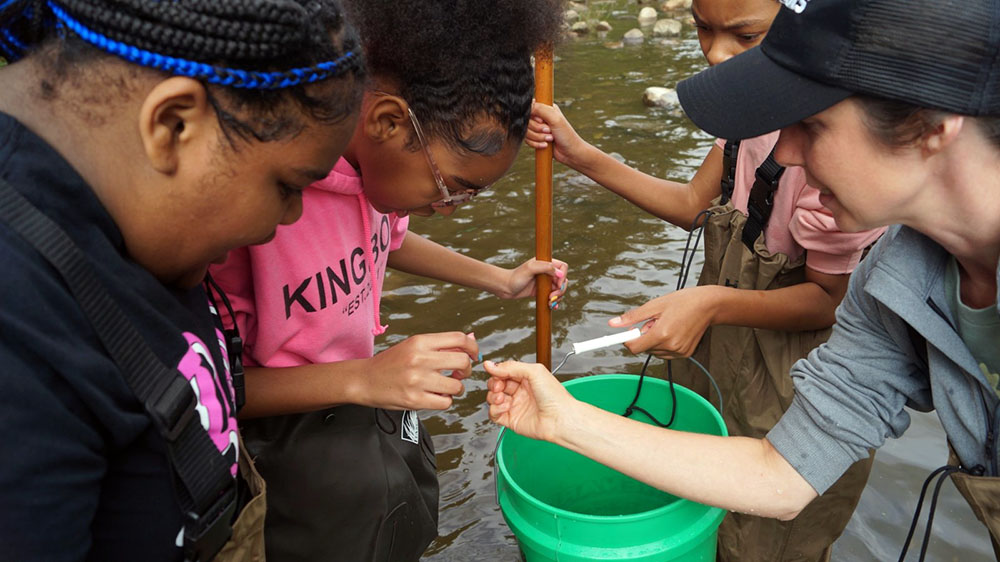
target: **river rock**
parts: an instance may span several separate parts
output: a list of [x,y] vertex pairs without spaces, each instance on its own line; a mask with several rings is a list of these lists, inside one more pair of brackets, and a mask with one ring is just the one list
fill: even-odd
[[583,35],[588,34],[590,30],[588,24],[583,21],[578,21],[570,26],[570,31],[578,35]]
[[585,12],[588,8],[587,4],[578,2],[569,2],[569,8],[579,13]]
[[572,24],[576,22],[580,19],[579,13],[576,11],[571,9],[564,12],[564,21],[568,24]]
[[679,104],[679,100],[676,91],[672,89],[663,87],[649,87],[644,91],[642,99],[643,103],[648,106],[653,107],[676,108]]
[[653,31],[653,37],[676,37],[680,35],[682,30],[682,23],[673,19],[660,19],[654,24]]
[[656,22],[657,17],[657,13],[655,8],[649,7],[645,7],[640,10],[638,17],[638,21],[641,26],[651,25]]
[[661,5],[661,9],[666,12],[678,12],[688,10],[690,10],[692,5],[692,0],[667,0]]
[[639,28],[634,28],[625,33],[623,37],[623,43],[626,45],[632,45],[641,44],[645,38],[644,34]]
[[597,23],[594,28],[596,32],[607,32],[612,30],[612,26],[606,21],[602,20]]

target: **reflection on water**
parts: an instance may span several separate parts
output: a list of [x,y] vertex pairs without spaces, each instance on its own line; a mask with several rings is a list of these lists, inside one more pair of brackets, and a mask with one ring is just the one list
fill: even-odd
[[[629,3],[630,11],[616,8],[605,16],[615,28],[608,37],[571,40],[560,46],[556,63],[556,100],[582,136],[608,152],[619,152],[629,164],[655,175],[677,179],[690,179],[714,140],[673,111],[642,106],[641,95],[646,86],[674,86],[677,81],[705,66],[692,29],[687,23],[681,40],[614,49],[604,46],[635,25],[635,3]],[[607,319],[673,289],[687,233],[644,213],[580,175],[555,164],[554,255],[571,264],[570,292],[553,316],[553,361],[559,361],[570,348],[570,343],[608,334]],[[428,561],[518,560],[518,548],[495,503],[492,458],[498,428],[488,420],[485,407],[485,373],[479,368],[466,384],[467,391],[448,411],[423,413],[436,445],[441,492],[440,536],[424,555]],[[534,304],[527,301],[502,301],[478,292],[391,272],[386,279],[382,309],[390,328],[379,349],[417,333],[457,330],[475,332],[486,359],[534,359]],[[875,471],[855,517],[835,549],[835,560],[884,560],[897,558],[923,478],[946,459],[944,440],[933,416],[917,415],[907,438],[887,445],[878,455]],[[533,151],[523,150],[509,175],[450,219],[413,217],[411,229],[470,256],[510,268],[533,255]],[[950,484],[945,485],[935,522],[929,560],[991,560],[988,536]],[[618,348],[570,358],[562,373],[639,372],[641,360]]]

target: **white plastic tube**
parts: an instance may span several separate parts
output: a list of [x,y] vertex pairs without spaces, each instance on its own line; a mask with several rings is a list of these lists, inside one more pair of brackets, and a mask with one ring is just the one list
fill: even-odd
[[573,350],[575,354],[578,354],[617,345],[639,338],[641,336],[641,332],[639,328],[635,328],[626,332],[600,337],[585,341],[573,344]]

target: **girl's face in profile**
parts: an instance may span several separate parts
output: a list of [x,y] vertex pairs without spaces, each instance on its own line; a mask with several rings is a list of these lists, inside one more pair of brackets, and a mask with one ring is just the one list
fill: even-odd
[[449,216],[456,209],[455,205],[443,206],[438,204],[443,198],[438,179],[450,195],[478,193],[490,186],[503,176],[514,162],[520,144],[509,142],[497,153],[492,155],[462,154],[445,142],[430,138],[416,150],[388,145],[370,153],[368,157],[359,162],[364,180],[365,193],[373,207],[382,213],[395,212],[402,216],[411,213],[420,216],[430,216],[436,213]]
[[913,203],[917,198],[926,178],[927,169],[917,147],[891,148],[873,136],[864,120],[863,110],[855,100],[849,98],[798,123],[782,129],[775,151],[776,161],[785,166],[801,166],[805,168],[808,184],[820,190],[820,202],[831,211],[841,231],[852,232],[898,223],[907,223]]
[[692,12],[701,48],[709,64],[713,66],[756,46],[762,41],[781,5],[774,0],[695,0],[692,4]]
[[356,123],[356,116],[351,116],[338,123],[330,125],[310,124],[302,132],[284,139],[268,142],[239,142],[235,149],[228,146],[220,133],[217,146],[206,149],[201,161],[187,164],[195,169],[189,174],[197,177],[185,191],[175,194],[173,202],[162,211],[174,214],[173,227],[168,234],[172,251],[166,254],[160,249],[153,264],[143,264],[164,283],[185,287],[195,286],[202,281],[210,263],[222,263],[231,249],[270,241],[276,233],[277,226],[294,223],[302,214],[302,190],[327,175],[347,145]]

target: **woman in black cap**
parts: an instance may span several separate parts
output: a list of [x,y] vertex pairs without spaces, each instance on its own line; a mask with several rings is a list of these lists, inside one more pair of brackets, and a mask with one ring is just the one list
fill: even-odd
[[820,189],[840,228],[846,231],[894,224],[854,274],[830,340],[792,368],[797,397],[766,439],[726,438],[683,433],[641,424],[576,401],[540,366],[488,363],[490,417],[519,433],[556,442],[671,493],[732,510],[789,519],[834,482],[848,466],[909,427],[906,408],[937,410],[952,447],[948,464],[934,473],[950,476],[990,531],[995,549],[1000,535],[1000,484],[997,453],[1000,366],[1000,311],[996,294],[1000,248],[1000,70],[1000,0],[973,0],[957,8],[939,0],[811,0],[786,3],[761,46],[679,84],[679,96],[692,121],[709,133],[726,138],[747,138],[781,128],[776,157],[780,164],[805,166],[809,183]]

